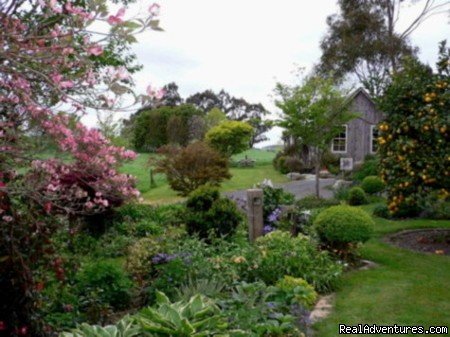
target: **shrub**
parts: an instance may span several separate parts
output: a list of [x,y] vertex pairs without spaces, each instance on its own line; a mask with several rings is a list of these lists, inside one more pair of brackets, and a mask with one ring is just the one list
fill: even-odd
[[276,170],[283,174],[285,174],[289,173],[289,171],[285,165],[285,163],[286,155],[282,152],[278,152],[274,158],[272,162],[273,166],[275,169]]
[[283,275],[288,275],[302,278],[312,285],[317,291],[322,292],[331,291],[335,286],[343,268],[331,259],[327,252],[321,252],[313,242],[308,237],[301,235],[293,238],[289,233],[280,231],[273,231],[265,236],[257,239],[256,243],[257,249],[250,251],[245,263],[240,264],[243,274],[247,273],[247,280],[261,280],[270,285],[274,285]]
[[151,206],[143,204],[135,203],[129,203],[115,209],[113,221],[118,222],[137,221],[150,218],[151,218],[154,212],[154,210]]
[[281,188],[275,188],[270,185],[266,184],[262,184],[263,194],[263,216],[265,224],[273,223],[273,221],[269,221],[269,217],[279,210],[281,205],[290,205],[294,203],[295,199],[293,194],[286,192]]
[[203,142],[190,143],[186,148],[180,148],[172,146],[163,147],[160,152],[164,157],[157,162],[156,171],[165,173],[169,184],[173,190],[177,191],[179,195],[186,196],[199,187],[206,184],[218,185],[225,179],[231,178],[228,167],[228,160],[222,156],[216,151]]
[[296,206],[300,209],[308,210],[318,208],[324,208],[332,206],[339,205],[340,203],[338,200],[334,199],[326,199],[311,195],[312,196],[307,196],[301,199],[296,202]]
[[422,216],[432,219],[443,220],[450,220],[450,199],[446,199],[438,196],[440,195],[436,193],[431,193],[421,200],[420,204],[422,211]]
[[385,186],[383,182],[379,177],[375,176],[368,176],[363,179],[361,186],[364,191],[369,194],[374,194],[382,192],[384,190]]
[[345,205],[331,207],[325,210],[318,215],[314,222],[314,227],[321,241],[330,248],[339,250],[345,257],[357,243],[362,243],[368,240],[372,236],[374,223],[370,216],[362,210],[357,208]]
[[347,201],[349,198],[350,187],[345,185],[341,185],[333,191],[333,195],[335,199],[343,201]]
[[363,189],[359,187],[354,187],[349,190],[349,194],[348,201],[349,205],[353,205],[354,206],[359,205],[363,205],[368,203],[368,200],[366,195]]
[[386,204],[380,204],[376,206],[375,207],[373,210],[373,215],[379,217],[387,219],[391,218],[391,215]]
[[218,237],[231,235],[235,233],[236,229],[242,218],[234,202],[226,198],[221,198],[218,190],[208,186],[197,189],[191,194],[186,203],[185,219],[187,230],[190,235],[195,234],[204,239],[208,238],[212,235]]
[[225,121],[210,129],[206,134],[205,137],[206,142],[213,148],[223,155],[228,158],[235,154],[241,153],[249,148],[250,141],[253,134],[253,128],[247,123],[239,121]]
[[356,181],[362,181],[365,177],[370,176],[378,176],[379,174],[380,161],[378,157],[372,156],[366,156],[366,157],[364,161],[361,166],[354,172],[353,177]]
[[122,268],[113,263],[104,261],[98,261],[86,265],[82,267],[76,276],[78,292],[82,296],[88,297],[92,293],[96,293],[99,298],[102,302],[110,305],[116,309],[121,309],[125,308],[129,305],[131,298],[131,292],[133,285],[131,280]]
[[327,168],[330,173],[334,174],[338,174],[340,171],[340,158],[334,154],[329,151],[327,151],[323,154],[322,159],[322,165]]
[[278,289],[276,298],[280,298],[284,301],[292,305],[299,305],[308,308],[312,308],[316,302],[317,298],[317,294],[313,286],[312,286],[302,278],[297,278],[290,276],[285,276],[276,283],[277,291]]
[[284,165],[288,172],[302,172],[303,168],[304,170],[304,165],[302,161],[297,157],[293,156],[287,156],[284,161]]

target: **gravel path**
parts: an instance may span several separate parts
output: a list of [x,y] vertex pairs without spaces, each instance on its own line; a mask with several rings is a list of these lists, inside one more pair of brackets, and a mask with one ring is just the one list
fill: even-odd
[[[307,180],[303,180],[293,181],[288,183],[278,184],[274,184],[274,187],[281,187],[286,191],[294,194],[296,199],[300,199],[305,197],[309,195],[315,195],[315,180],[305,179]],[[331,198],[333,195],[333,191],[326,187],[333,185],[337,181],[333,178],[329,178],[327,179],[320,179],[320,196],[324,198]],[[226,192],[223,194],[234,199],[242,199],[246,200],[246,190],[237,190],[239,191]]]

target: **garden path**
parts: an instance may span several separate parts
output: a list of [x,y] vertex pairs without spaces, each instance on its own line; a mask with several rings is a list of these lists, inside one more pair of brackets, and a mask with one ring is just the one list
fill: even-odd
[[[287,192],[293,193],[296,199],[300,199],[310,195],[315,195],[315,181],[311,179],[304,179],[306,180],[291,181],[293,182],[278,184],[274,184],[274,187],[281,187]],[[320,196],[323,198],[330,198],[334,195],[330,187],[337,181],[333,178],[327,178],[325,179],[320,179]],[[242,199],[246,200],[246,190],[236,190],[238,191],[224,192],[224,195],[233,199]]]

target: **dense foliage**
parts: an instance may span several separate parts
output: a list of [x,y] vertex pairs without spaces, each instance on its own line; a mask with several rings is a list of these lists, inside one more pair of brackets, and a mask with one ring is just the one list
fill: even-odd
[[205,143],[201,142],[193,142],[183,149],[175,146],[166,146],[160,149],[158,153],[162,154],[162,158],[157,161],[156,171],[164,173],[166,175],[168,182],[172,189],[176,191],[181,195],[185,196],[199,187],[208,183],[212,185],[219,185],[223,180],[231,178],[228,167],[228,160],[215,150]]
[[[190,142],[194,140],[202,140],[205,130],[204,123],[201,111],[190,105],[182,105],[174,107],[166,106],[154,109],[142,111],[135,120],[133,128],[134,132],[133,144],[137,151],[155,151],[163,145],[171,144],[185,146]],[[195,122],[199,119],[200,123]]]
[[367,193],[370,194],[374,194],[382,192],[384,190],[385,186],[383,182],[379,177],[375,176],[368,176],[363,179],[363,180],[361,184],[361,188]]
[[206,134],[205,140],[209,145],[218,151],[223,155],[230,158],[232,155],[240,153],[248,149],[253,132],[253,128],[248,123],[236,121],[225,121],[210,129]]
[[374,223],[370,216],[362,210],[354,207],[343,205],[331,207],[325,210],[318,215],[314,222],[314,226],[322,242],[330,248],[337,250],[338,254],[345,256],[353,249],[356,244],[366,242],[372,236]]
[[186,203],[187,210],[184,216],[188,233],[192,235],[196,234],[201,238],[206,239],[212,236],[230,236],[234,234],[242,218],[242,216],[238,210],[234,202],[226,198],[221,197],[218,190],[207,186],[198,189],[191,193]]
[[444,200],[449,198],[450,175],[449,166],[450,159],[449,122],[450,97],[449,93],[450,77],[449,50],[443,42],[440,47],[439,59],[437,65],[437,72],[433,73],[430,68],[414,60],[407,62],[403,70],[394,77],[392,85],[388,88],[380,104],[381,110],[387,112],[386,120],[379,126],[381,133],[379,138],[381,165],[381,177],[386,182],[388,195],[388,207],[392,214],[400,216],[417,214],[426,204],[425,200],[433,194],[438,199]]
[[368,203],[368,200],[365,191],[360,187],[356,186],[351,188],[348,193],[348,200],[349,205],[357,206],[358,205],[363,205]]

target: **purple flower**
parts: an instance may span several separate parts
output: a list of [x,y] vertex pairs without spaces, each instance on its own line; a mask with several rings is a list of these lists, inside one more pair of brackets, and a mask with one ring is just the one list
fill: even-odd
[[266,234],[267,234],[275,230],[275,228],[269,225],[265,225],[263,228],[263,233]]
[[280,208],[276,208],[268,217],[268,222],[273,223],[278,221],[281,214],[281,210]]
[[171,254],[161,253],[157,253],[152,259],[152,264],[163,264],[169,262],[177,257],[177,254]]

